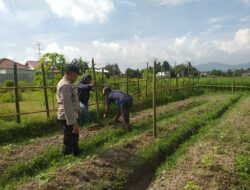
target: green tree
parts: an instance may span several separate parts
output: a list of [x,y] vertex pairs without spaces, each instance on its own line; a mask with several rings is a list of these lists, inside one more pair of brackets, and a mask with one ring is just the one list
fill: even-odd
[[165,72],[169,71],[171,67],[168,61],[163,61],[162,66],[164,72]]
[[[47,74],[53,70],[51,69],[56,69],[62,71],[66,64],[66,61],[64,55],[59,54],[55,53],[48,53],[44,54],[39,60],[39,64],[44,63],[45,73]],[[37,69],[40,71],[41,67],[39,66]]]
[[[36,72],[37,74],[35,79],[36,83],[41,84],[42,82],[42,77],[41,66],[42,62],[44,64],[45,74],[48,77],[53,74],[54,75],[53,71],[56,70],[60,71],[62,72],[66,64],[66,61],[64,55],[59,54],[55,53],[45,53],[39,60],[40,65],[36,68]],[[52,76],[53,78],[55,77],[53,76]]]
[[223,76],[224,75],[222,70],[214,70],[216,69],[212,70],[211,75],[216,76]]
[[121,72],[117,63],[113,64],[109,64],[105,65],[104,69],[105,69],[110,72],[106,75],[111,76],[114,74],[115,75],[120,75],[121,73]]
[[85,73],[86,70],[90,69],[88,65],[88,62],[84,61],[83,61],[82,57],[78,58],[74,58],[71,63],[74,64],[76,64],[78,67],[81,73]]
[[125,71],[126,76],[127,74],[129,78],[135,78],[139,76],[140,77],[142,77],[143,73],[143,69],[141,72],[139,69],[136,70],[129,68]]

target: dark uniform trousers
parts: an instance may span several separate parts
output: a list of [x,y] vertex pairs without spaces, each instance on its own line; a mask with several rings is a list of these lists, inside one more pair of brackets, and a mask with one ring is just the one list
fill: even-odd
[[72,153],[77,156],[78,155],[80,154],[79,145],[78,147],[79,134],[77,134],[73,133],[73,126],[71,125],[67,125],[67,124],[66,120],[59,120],[60,123],[62,127],[64,135],[63,140],[63,155],[68,155]]

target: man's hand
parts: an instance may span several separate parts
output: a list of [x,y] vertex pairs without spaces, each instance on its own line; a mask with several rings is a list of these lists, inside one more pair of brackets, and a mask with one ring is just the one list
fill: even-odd
[[80,129],[78,124],[74,124],[73,127],[73,133],[78,134],[79,134]]

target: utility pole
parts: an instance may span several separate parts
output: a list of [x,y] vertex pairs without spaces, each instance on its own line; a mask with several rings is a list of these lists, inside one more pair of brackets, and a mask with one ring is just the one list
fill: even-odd
[[39,60],[41,56],[42,47],[42,43],[40,42],[36,42],[35,46],[36,44],[36,46],[35,50],[37,55],[37,59]]

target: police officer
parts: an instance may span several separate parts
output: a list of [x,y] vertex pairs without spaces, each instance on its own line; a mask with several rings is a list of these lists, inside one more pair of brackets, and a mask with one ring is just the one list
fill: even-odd
[[95,80],[91,85],[91,75],[87,74],[84,74],[82,79],[78,81],[77,86],[78,90],[78,94],[80,103],[80,109],[82,110],[84,117],[84,121],[86,122],[90,122],[92,118],[91,117],[90,113],[88,111],[88,104],[90,96],[90,91],[94,89],[95,87]]
[[121,115],[122,114],[125,125],[125,131],[131,131],[132,129],[130,123],[129,113],[133,103],[133,100],[131,96],[119,90],[113,90],[109,87],[104,87],[103,90],[103,95],[104,95],[106,99],[105,104],[105,112],[103,116],[105,118],[110,109],[110,104],[113,103],[117,105],[118,107],[117,115],[116,116],[114,121],[115,123],[119,122],[119,118]]
[[75,156],[79,155],[80,152],[78,144],[79,136],[79,127],[77,123],[78,114],[79,108],[79,102],[77,92],[77,88],[74,87],[73,84],[76,80],[79,74],[79,69],[76,65],[72,64],[66,65],[64,77],[58,82],[57,87],[57,101],[59,106],[58,108],[58,112],[57,117],[62,127],[64,132],[63,143],[63,155],[67,155],[72,153],[72,151]]

